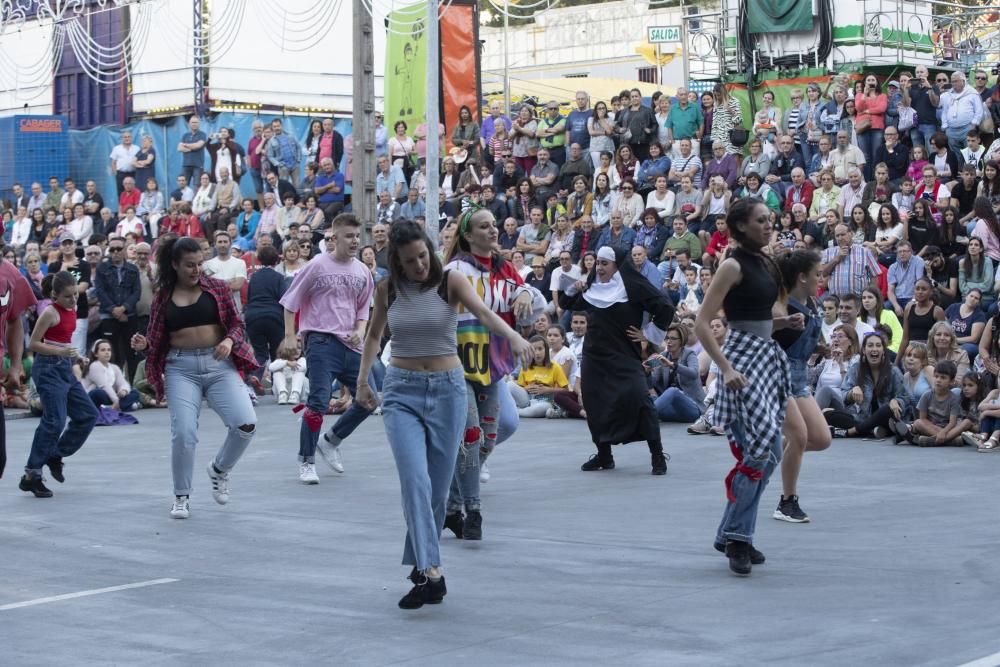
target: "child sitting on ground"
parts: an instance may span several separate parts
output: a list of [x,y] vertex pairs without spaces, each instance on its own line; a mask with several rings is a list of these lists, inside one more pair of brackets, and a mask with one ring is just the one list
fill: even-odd
[[284,356],[272,362],[268,367],[272,375],[272,392],[277,396],[279,406],[288,404],[297,405],[300,401],[306,379],[306,360],[301,355],[300,351],[297,347],[294,349],[282,350]]
[[968,445],[977,447],[980,452],[989,452],[1000,451],[1000,389],[993,389],[987,395],[985,399],[980,402],[979,407],[980,426],[979,433],[967,432],[962,435],[963,442]]
[[950,391],[957,373],[957,367],[954,362],[946,360],[935,364],[932,388],[921,396],[917,408],[919,416],[912,424],[892,421],[891,425],[898,436],[897,443],[908,442],[923,447],[952,445],[961,443],[960,436],[962,432],[958,418],[961,411],[961,400],[959,395]]
[[529,340],[532,347],[533,357],[531,364],[519,373],[516,385],[511,385],[512,395],[518,408],[519,416],[523,418],[534,418],[545,417],[549,409],[553,407],[552,399],[555,394],[568,388],[569,384],[561,365],[551,362],[548,345],[543,337],[534,334]]

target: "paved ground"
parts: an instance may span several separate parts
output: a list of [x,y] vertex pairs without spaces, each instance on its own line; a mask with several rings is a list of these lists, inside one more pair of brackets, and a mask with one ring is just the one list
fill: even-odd
[[[830,452],[808,455],[800,488],[811,525],[791,525],[771,520],[779,485],[768,489],[756,541],[769,560],[748,579],[734,578],[710,544],[723,501],[722,477],[732,462],[722,438],[687,436],[679,426],[663,428],[672,460],[667,478],[652,478],[643,445],[616,449],[617,471],[585,474],[577,469],[591,451],[581,422],[532,420],[492,458],[493,480],[484,487],[484,542],[443,541],[449,595],[443,605],[408,613],[396,608],[407,570],[399,565],[403,534],[396,475],[379,418],[371,418],[345,446],[345,475],[324,471],[318,488],[297,484],[297,422],[274,404],[260,408],[260,435],[233,476],[233,501],[223,509],[212,502],[202,470],[220,439],[221,425],[210,410],[204,413],[191,520],[171,521],[167,412],[143,411],[140,426],[100,429],[67,467],[68,480],[49,501],[18,492],[16,481],[35,422],[27,418],[7,424],[12,461],[0,492],[0,663],[6,665],[118,664],[147,665],[395,664],[566,665],[955,665],[1000,651],[997,510],[1000,457],[957,449],[896,448],[886,443],[836,441]],[[16,603],[163,579],[163,583],[25,606]]]

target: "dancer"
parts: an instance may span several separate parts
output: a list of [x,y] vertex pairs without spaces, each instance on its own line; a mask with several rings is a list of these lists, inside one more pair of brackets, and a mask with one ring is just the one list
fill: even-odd
[[797,250],[782,257],[779,263],[785,296],[779,309],[785,311],[785,315],[775,318],[773,337],[785,352],[789,363],[792,394],[788,405],[783,429],[785,440],[781,469],[783,493],[778,506],[772,515],[774,519],[795,523],[810,522],[808,515],[800,509],[797,491],[797,481],[805,451],[819,451],[828,448],[831,443],[830,431],[819,407],[810,390],[807,375],[807,362],[814,352],[821,336],[821,319],[816,310],[813,299],[817,289],[821,259],[817,252]]
[[[44,484],[42,476],[43,467],[48,466],[52,478],[61,483],[65,481],[63,459],[72,455],[80,449],[96,424],[97,410],[87,393],[72,371],[73,363],[80,355],[71,341],[76,327],[77,279],[69,272],[62,271],[45,277],[42,284],[43,297],[53,301],[41,314],[32,333],[29,348],[36,354],[32,367],[32,377],[43,407],[42,415],[34,436],[24,475],[18,488],[39,498],[49,498],[54,494]],[[71,420],[66,427],[67,416]]]
[[324,415],[329,405],[333,381],[337,380],[353,396],[356,392],[363,340],[369,316],[369,307],[374,288],[372,273],[356,256],[360,243],[361,223],[353,214],[341,213],[332,222],[332,234],[335,239],[335,249],[317,256],[298,272],[280,301],[284,308],[285,337],[279,349],[279,357],[287,357],[299,344],[296,338],[295,323],[297,312],[308,374],[309,392],[300,430],[299,482],[312,485],[320,483],[315,468],[315,454],[318,448],[323,460],[337,473],[345,472],[339,445],[372,413],[355,400],[324,437],[319,438]]
[[147,350],[146,376],[160,402],[166,393],[171,427],[173,485],[175,498],[170,514],[175,519],[189,519],[195,449],[198,442],[198,421],[203,400],[207,399],[228,429],[227,437],[212,463],[207,468],[214,500],[222,506],[229,501],[229,473],[240,459],[255,435],[257,418],[249,395],[240,376],[249,376],[258,366],[228,282],[207,276],[202,271],[203,254],[199,242],[189,237],[160,239],[157,255],[158,274],[156,295],[152,303],[147,336],[133,335],[132,346],[136,351]]
[[[6,353],[10,361],[8,369],[0,368],[0,381],[11,393],[21,389],[22,362],[25,336],[22,315],[28,308],[36,304],[34,293],[28,281],[13,263],[0,259],[0,297],[0,336],[0,358]],[[0,478],[2,478],[6,463],[6,443],[5,420],[2,408],[0,406]]]
[[[642,328],[646,337],[659,346],[674,316],[674,307],[652,284],[636,271],[627,253],[604,246],[598,250],[596,269],[586,281],[578,281],[561,296],[563,310],[586,311],[588,315],[587,333],[584,340],[581,379],[583,405],[591,435],[598,452],[582,465],[582,471],[612,470],[615,466],[611,445],[645,440],[649,447],[653,475],[666,475],[668,458],[663,452],[657,413],[646,384],[639,344],[631,340],[629,327]],[[647,313],[656,329],[642,326]]]
[[[413,567],[409,577],[415,586],[398,602],[400,608],[411,609],[440,602],[446,593],[438,543],[444,522],[446,500],[467,416],[467,387],[462,366],[457,355],[457,309],[474,314],[486,329],[506,340],[512,353],[526,362],[530,357],[528,343],[486,306],[460,272],[444,271],[426,234],[417,223],[403,222],[392,225],[388,247],[389,277],[376,291],[372,320],[367,335],[360,368],[361,377],[367,378],[376,357],[386,323],[392,335],[392,358],[384,380],[382,399],[385,428],[398,470],[407,532],[402,563]],[[375,391],[367,382],[360,382],[356,400],[372,411],[376,406]]]
[[[706,351],[717,364],[722,375],[716,398],[715,421],[724,427],[737,463],[726,479],[728,502],[715,538],[715,548],[726,553],[731,571],[742,576],[750,575],[752,564],[764,563],[764,556],[753,547],[753,536],[760,499],[769,478],[782,457],[782,425],[791,389],[788,361],[777,342],[772,339],[772,310],[778,297],[781,283],[780,274],[772,259],[761,252],[770,240],[771,226],[767,206],[757,198],[744,198],[734,203],[727,217],[730,233],[739,246],[720,266],[712,281],[696,320],[696,332]],[[722,308],[729,323],[729,333],[722,349],[712,335],[710,323]]]
[[[497,442],[501,394],[507,391],[503,380],[517,366],[506,338],[490,333],[481,318],[473,310],[459,307],[457,340],[460,359],[464,367],[468,394],[468,412],[462,445],[456,463],[455,475],[451,487],[445,524],[457,537],[470,540],[482,540],[482,509],[479,485],[490,478],[485,465]],[[502,258],[496,251],[498,235],[495,217],[488,209],[471,208],[460,216],[458,227],[446,254],[446,270],[464,276],[489,309],[511,327],[531,325],[545,308],[545,300],[539,291],[525,284],[512,263]]]

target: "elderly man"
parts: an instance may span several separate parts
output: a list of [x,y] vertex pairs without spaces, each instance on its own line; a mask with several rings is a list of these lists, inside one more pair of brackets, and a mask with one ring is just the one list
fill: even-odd
[[535,136],[539,139],[540,146],[548,151],[550,161],[561,167],[566,160],[566,120],[560,113],[559,104],[553,100],[546,104],[546,114],[538,120]]
[[331,220],[344,209],[344,175],[337,169],[336,164],[332,158],[326,157],[320,160],[320,170],[315,179],[314,191],[318,198],[318,203],[328,220]]
[[416,188],[409,188],[407,199],[401,206],[399,215],[401,219],[413,221],[419,216],[426,216],[426,205],[420,197],[419,192]]
[[702,189],[707,190],[714,176],[719,176],[725,181],[730,190],[734,190],[738,176],[736,159],[733,155],[726,152],[726,145],[716,140],[712,147],[713,158],[706,164],[702,174]]
[[385,191],[389,192],[390,198],[396,200],[400,200],[406,197],[404,189],[406,180],[401,168],[397,165],[391,164],[387,156],[380,156],[377,161],[376,188],[376,196]]
[[512,123],[509,117],[503,114],[503,107],[501,101],[495,100],[489,104],[489,117],[483,119],[480,131],[480,144],[484,155],[488,151],[489,143],[495,133],[495,121],[501,118],[508,133],[511,131]]
[[243,199],[238,183],[231,178],[229,170],[226,166],[218,167],[218,181],[215,188],[216,206],[211,232],[206,227],[206,234],[212,235],[216,229],[226,229],[231,217],[238,208]]
[[550,154],[548,150],[544,148],[539,148],[537,155],[537,162],[530,172],[529,178],[535,189],[536,195],[535,201],[540,204],[544,205],[550,195],[555,192],[556,182],[559,175],[559,167],[550,161]]
[[118,212],[122,216],[129,207],[138,208],[141,198],[141,192],[135,186],[134,178],[127,176],[123,181],[123,189],[119,197],[119,205]]
[[693,183],[701,183],[701,175],[703,164],[700,157],[692,150],[698,139],[682,138],[674,143],[675,148],[680,149],[675,153],[676,157],[672,160],[670,169],[668,173],[668,182],[670,186],[679,187],[684,176],[690,177]]
[[912,245],[904,240],[897,243],[896,248],[896,261],[889,268],[887,280],[888,284],[888,299],[899,318],[903,317],[905,307],[912,300],[916,281],[925,276],[925,264],[922,258],[914,255]]
[[656,265],[648,259],[646,248],[640,245],[635,245],[631,250],[631,258],[634,268],[653,285],[659,290],[662,286],[660,275]]
[[803,204],[807,210],[811,207],[815,188],[811,182],[806,178],[805,172],[802,167],[794,167],[790,173],[791,181],[786,191],[784,206],[784,210],[791,211],[795,204]]
[[836,245],[825,249],[822,255],[821,273],[828,279],[828,292],[841,297],[848,294],[858,295],[869,286],[877,286],[877,279],[881,272],[873,253],[863,246],[852,244],[852,234],[846,225],[841,224],[836,226],[834,233]]
[[779,139],[778,153],[772,159],[770,172],[765,178],[766,183],[777,193],[780,199],[784,199],[792,181],[792,172],[796,169],[804,169],[804,165],[801,157],[795,148],[793,138],[789,135],[782,135]]
[[956,153],[960,153],[966,146],[966,136],[970,130],[977,130],[984,117],[984,107],[982,98],[976,90],[968,86],[965,74],[959,70],[951,75],[952,88],[941,95],[940,104],[942,111],[941,126],[947,135],[950,149]]
[[31,191],[31,196],[29,197],[27,206],[29,215],[31,215],[35,209],[45,209],[45,199],[46,197],[39,182],[33,182],[30,187]]
[[843,219],[849,216],[855,205],[861,204],[863,200],[863,193],[865,185],[860,168],[852,168],[848,173],[848,178],[847,183],[843,185],[837,198],[837,207]]
[[141,294],[136,306],[137,326],[138,333],[145,335],[147,329],[153,293],[153,289],[156,278],[154,266],[150,261],[152,250],[150,245],[144,241],[135,245],[135,265],[139,271]]
[[843,186],[847,182],[849,170],[856,168],[863,171],[866,160],[864,155],[858,147],[850,143],[848,132],[840,129],[837,133],[837,147],[830,153],[830,164],[834,172],[835,183],[839,186]]
[[682,139],[690,139],[692,144],[699,142],[703,131],[704,119],[700,106],[689,102],[686,88],[682,86],[677,88],[678,103],[671,106],[666,123],[668,136],[666,150],[673,150],[675,158],[679,155],[678,150],[679,146],[676,142]]
[[250,175],[254,185],[254,189],[260,206],[263,206],[264,176],[262,169],[261,153],[257,149],[264,143],[263,134],[263,123],[259,120],[254,120],[252,124],[252,136],[248,143],[246,152]]
[[299,181],[299,168],[301,160],[301,148],[298,142],[292,137],[284,132],[282,121],[276,118],[271,121],[271,129],[274,137],[268,142],[267,155],[269,162],[277,168],[279,179],[290,181],[297,189]]
[[134,177],[136,169],[135,162],[136,157],[140,150],[139,146],[134,144],[131,131],[123,131],[120,136],[122,142],[115,146],[110,154],[111,166],[111,171],[115,176],[118,195],[124,190],[124,179],[128,176]]

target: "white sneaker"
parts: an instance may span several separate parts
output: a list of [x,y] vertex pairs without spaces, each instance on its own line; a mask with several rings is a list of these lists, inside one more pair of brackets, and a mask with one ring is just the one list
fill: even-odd
[[207,470],[212,486],[212,494],[215,501],[221,505],[225,505],[229,501],[228,473],[215,473],[214,463],[209,463]]
[[489,470],[485,461],[482,461],[480,468],[480,474],[479,472],[480,483],[487,483],[490,479],[490,474]]
[[300,393],[298,392],[291,392],[288,397],[286,404],[296,405],[301,402]]
[[176,497],[176,495],[170,512],[170,517],[177,519],[186,519],[190,517],[189,502],[188,497]]
[[564,417],[564,414],[561,408],[553,406],[547,409],[545,416],[548,419],[559,419]]
[[344,473],[344,467],[341,454],[339,450],[340,443],[333,444],[329,438],[332,434],[332,430],[320,437],[317,444],[317,448],[324,461],[335,471],[339,473]]
[[285,405],[289,403],[289,397],[288,393],[283,391],[278,394],[278,405]]
[[302,462],[299,468],[300,471],[299,476],[300,483],[311,485],[317,485],[320,481],[316,472],[315,465],[314,463]]

